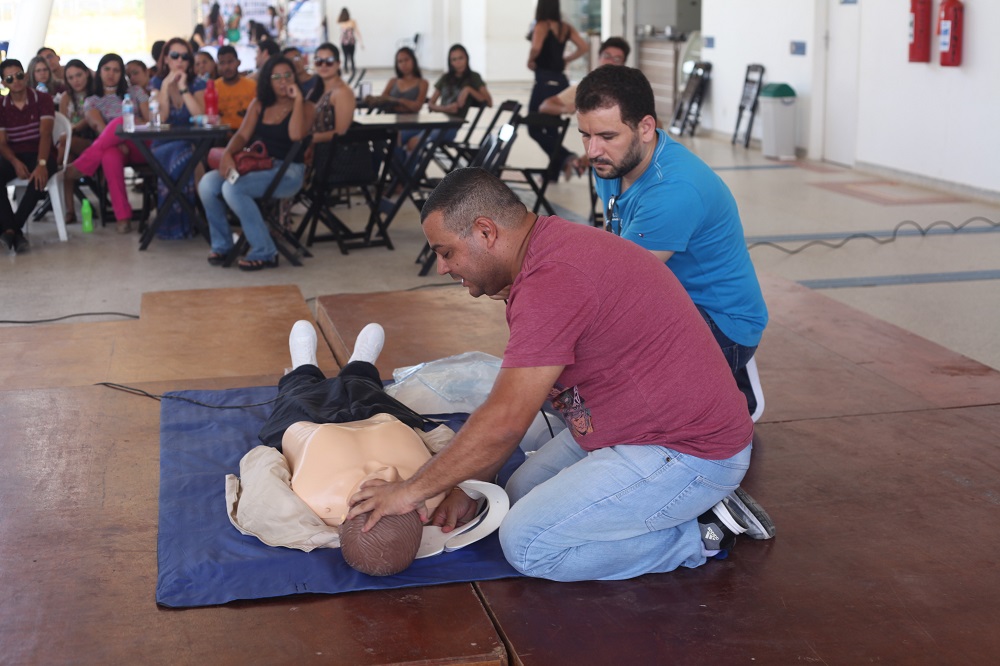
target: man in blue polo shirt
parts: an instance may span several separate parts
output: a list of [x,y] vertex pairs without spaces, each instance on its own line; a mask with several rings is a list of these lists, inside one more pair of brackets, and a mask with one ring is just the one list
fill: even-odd
[[579,128],[590,163],[595,172],[597,192],[605,206],[606,229],[649,250],[669,267],[684,287],[715,336],[753,413],[757,406],[744,368],[755,352],[768,319],[767,310],[746,245],[736,202],[725,183],[700,159],[657,127],[654,100],[649,82],[639,70],[606,64],[587,75],[578,86],[576,101]]

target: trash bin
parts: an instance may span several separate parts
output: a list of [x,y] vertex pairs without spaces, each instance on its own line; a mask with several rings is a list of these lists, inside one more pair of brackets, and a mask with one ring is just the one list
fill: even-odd
[[776,158],[782,160],[796,160],[795,147],[796,93],[789,85],[782,83],[771,83],[763,86],[760,93],[760,102],[762,118],[762,152],[765,157]]

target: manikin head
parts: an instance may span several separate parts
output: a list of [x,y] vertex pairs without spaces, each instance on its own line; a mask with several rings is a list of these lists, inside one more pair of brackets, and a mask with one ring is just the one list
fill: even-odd
[[392,575],[403,571],[413,562],[420,546],[422,535],[422,525],[416,510],[406,514],[382,517],[367,533],[361,530],[369,516],[368,512],[340,525],[340,548],[345,561],[353,568],[363,573],[374,576]]

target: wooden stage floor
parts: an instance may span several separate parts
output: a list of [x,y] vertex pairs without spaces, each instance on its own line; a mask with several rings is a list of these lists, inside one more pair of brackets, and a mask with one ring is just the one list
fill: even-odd
[[[688,570],[618,582],[560,583],[523,579],[328,596],[304,595],[190,610],[161,609],[155,605],[159,403],[94,384],[115,381],[159,394],[168,390],[273,385],[288,364],[286,334],[295,320],[313,318],[296,286],[147,293],[139,321],[0,328],[0,592],[0,662],[19,664],[92,663],[294,663],[317,658],[336,664],[609,664],[964,663],[999,657],[1000,573],[993,556],[1000,543],[1000,373],[792,283],[766,278],[763,285],[773,318],[757,356],[767,405],[755,437],[754,460],[745,485],[775,518],[779,533],[771,542],[741,541],[729,559]],[[379,371],[473,349],[499,354],[507,337],[502,304],[469,298],[459,287],[319,298],[316,319],[330,347],[321,345],[320,367],[334,373],[363,324],[375,319],[386,325],[388,340]]]

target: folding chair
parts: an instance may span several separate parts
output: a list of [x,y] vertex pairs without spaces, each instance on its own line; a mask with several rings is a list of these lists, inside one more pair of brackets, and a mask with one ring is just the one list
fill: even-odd
[[[370,209],[375,209],[380,198],[380,165],[389,158],[395,141],[394,130],[383,128],[367,128],[355,125],[345,135],[334,137],[333,141],[314,145],[312,178],[300,194],[299,200],[307,206],[307,211],[295,233],[295,237],[301,240],[304,234],[307,248],[315,242],[336,241],[342,254],[348,254],[349,249],[364,246],[367,231],[354,232],[330,209],[345,199],[334,193],[351,188],[360,188]],[[320,222],[330,231],[324,235],[316,235]]]
[[[537,113],[531,113],[526,116],[516,115],[514,119],[515,127],[519,128],[523,126],[529,129],[533,127],[543,127],[554,128],[557,132],[557,140],[553,145],[552,151],[548,156],[548,163],[544,168],[532,167],[504,167],[503,172],[514,171],[520,173],[536,196],[532,211],[537,213],[543,205],[550,216],[556,212],[545,197],[545,193],[551,181],[557,180],[562,167],[559,148],[563,145],[570,122],[570,118]],[[517,183],[523,181],[504,179],[509,183]]]
[[[282,222],[280,214],[281,199],[274,197],[274,193],[290,165],[303,155],[311,140],[311,134],[293,144],[285,159],[262,196],[256,198],[262,217],[279,252],[294,266],[302,266],[301,257],[312,257],[312,253],[300,243],[298,239]],[[236,258],[244,254],[249,245],[242,231],[232,250],[226,258],[223,265],[229,267]]]
[[452,141],[442,143],[435,153],[433,159],[440,169],[446,174],[458,167],[464,150],[468,150],[474,132],[486,108],[481,105],[473,105],[468,108],[465,117],[467,124],[467,128],[463,136]]
[[677,104],[669,130],[674,135],[682,136],[686,131],[693,137],[699,122],[701,105],[710,79],[712,64],[707,62],[697,62],[687,81],[685,88]]
[[[483,139],[505,124],[513,124],[514,119],[521,109],[521,104],[515,100],[506,100],[498,106],[491,120],[482,131]],[[472,138],[473,133],[470,129],[463,141],[454,143],[453,146],[458,154],[458,161],[454,164],[453,168],[460,166],[462,161],[469,166],[481,148],[481,142],[475,143]]]
[[[483,138],[478,152],[469,165],[471,167],[480,167],[498,177],[503,169],[517,134],[514,126],[510,124],[505,124],[495,132],[488,134]],[[422,264],[418,275],[424,276],[428,274],[436,259],[436,255],[431,249],[429,243],[426,243],[418,257],[416,263]]]
[[744,112],[748,112],[748,119],[743,140],[744,148],[749,147],[753,122],[758,106],[758,100],[765,69],[764,65],[756,64],[750,64],[747,68],[742,96],[739,105],[735,130],[731,141],[731,145],[737,142],[741,123]]

